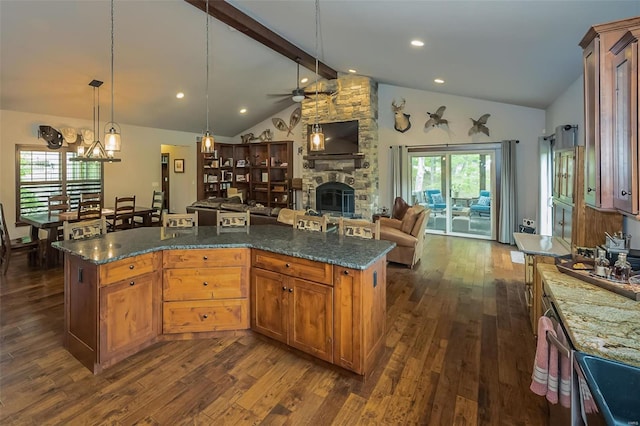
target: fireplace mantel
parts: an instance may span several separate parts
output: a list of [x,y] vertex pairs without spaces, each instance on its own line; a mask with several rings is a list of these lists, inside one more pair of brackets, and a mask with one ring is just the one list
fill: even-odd
[[355,154],[326,154],[308,155],[303,157],[304,160],[308,162],[308,167],[312,169],[315,168],[315,160],[332,160],[336,161],[349,160],[354,160],[354,167],[357,169],[362,168],[362,161],[365,157],[365,155],[360,153]]

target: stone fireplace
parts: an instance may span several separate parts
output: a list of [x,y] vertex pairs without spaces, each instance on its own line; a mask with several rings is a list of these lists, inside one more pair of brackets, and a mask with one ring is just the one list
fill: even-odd
[[[333,158],[309,161],[307,157],[307,146],[304,142],[302,153],[305,157],[304,167],[302,175],[303,185],[303,207],[326,212],[370,219],[378,204],[378,106],[377,83],[367,77],[346,75],[334,80],[319,82],[319,90],[337,92],[335,96],[318,96],[318,123],[323,123],[358,120],[358,150],[363,158],[357,160],[344,158],[338,155]],[[303,140],[307,141],[307,125],[316,122],[316,99],[309,99],[302,102],[302,125]],[[335,203],[332,207],[326,209],[325,202]],[[347,199],[346,214],[342,204]],[[315,90],[314,86],[306,88],[309,92]],[[340,207],[338,211],[338,200]]]

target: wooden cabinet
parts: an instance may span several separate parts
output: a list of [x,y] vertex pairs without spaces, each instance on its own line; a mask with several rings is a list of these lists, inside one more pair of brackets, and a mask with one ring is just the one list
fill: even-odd
[[153,343],[160,334],[159,322],[160,308],[159,286],[155,274],[148,273],[138,276],[134,276],[100,288],[100,360],[103,365],[112,360],[116,361]]
[[198,174],[198,181],[197,192],[199,200],[211,197],[226,197],[228,187],[235,187],[242,193],[245,201],[251,199],[268,207],[286,207],[291,208],[293,204],[291,183],[293,175],[293,141],[271,141],[258,143],[242,144],[227,144],[217,143],[215,152],[210,154],[200,153],[200,142],[198,142],[197,166]]
[[373,369],[377,357],[383,349],[386,326],[385,318],[386,312],[386,258],[377,262],[366,270],[356,270],[338,266],[334,266],[334,363],[359,374],[365,374]]
[[585,138],[584,199],[586,205],[599,210],[615,210],[614,201],[614,124],[613,115],[615,94],[613,70],[611,63],[612,55],[610,51],[626,31],[640,28],[640,17],[628,19],[592,26],[579,44],[583,49]]
[[640,212],[640,198],[638,192],[639,185],[638,180],[638,87],[639,80],[638,65],[638,38],[640,34],[640,29],[634,32],[627,32],[611,49],[612,56],[611,63],[614,93],[612,117],[614,148],[614,207],[626,214],[637,216]]
[[553,235],[562,239],[570,248],[572,241],[573,219],[573,206],[560,202],[553,202]]
[[[305,269],[289,268],[282,273],[276,266],[275,270],[253,268],[251,279],[251,295],[252,299],[251,316],[251,323],[254,330],[326,361],[333,362],[333,288],[331,284],[315,282],[300,278],[304,273]],[[268,268],[272,264],[276,265],[284,259],[286,264],[293,265],[302,260],[292,258],[287,262],[286,256],[274,255],[274,263],[263,261],[270,256],[262,251],[258,256],[263,259],[261,265]]]
[[575,152],[574,148],[569,150],[562,150],[554,153],[554,171],[553,192],[553,196],[562,201],[573,204],[574,200],[574,194]]
[[386,258],[382,258],[365,270],[359,270],[254,250],[251,283],[251,326],[253,330],[339,366],[364,376],[371,371],[384,346],[386,306]]
[[161,253],[150,253],[102,265],[96,265],[74,256],[65,256],[65,347],[86,366],[95,373],[156,342],[161,331],[160,326],[161,294],[160,279]]
[[211,332],[215,331],[249,329],[249,305],[248,298],[249,264],[249,249],[198,249],[194,250],[170,250],[163,253],[163,334]]

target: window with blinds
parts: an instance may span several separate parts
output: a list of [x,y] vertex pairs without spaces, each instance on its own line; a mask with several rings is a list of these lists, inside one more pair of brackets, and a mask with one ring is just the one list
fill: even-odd
[[69,160],[77,154],[74,149],[64,147],[54,151],[43,147],[36,146],[18,145],[16,153],[16,162],[19,166],[17,172],[16,214],[18,218],[23,214],[35,213],[48,211],[48,198],[53,195],[66,194],[70,196],[72,209],[77,207],[81,193],[92,192],[103,192],[103,164],[96,162],[73,162]]

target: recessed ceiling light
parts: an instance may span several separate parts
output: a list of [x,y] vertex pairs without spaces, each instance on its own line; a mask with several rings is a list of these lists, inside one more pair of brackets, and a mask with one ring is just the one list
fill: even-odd
[[302,78],[300,81],[300,83],[304,84],[308,82],[309,80],[309,79],[305,77],[306,78]]
[[348,69],[349,73],[354,73],[358,72],[354,69],[349,69],[349,71]]
[[445,81],[444,80],[440,78],[436,78],[435,80],[434,78],[434,82],[438,84],[443,84]]
[[179,92],[176,94],[176,98],[181,99],[185,97],[183,96],[185,96],[183,92]]
[[411,41],[411,45],[416,47],[420,47],[424,46],[424,42],[416,39]]
[[240,114],[245,114],[247,111],[247,109],[245,108],[243,108],[239,110]]

